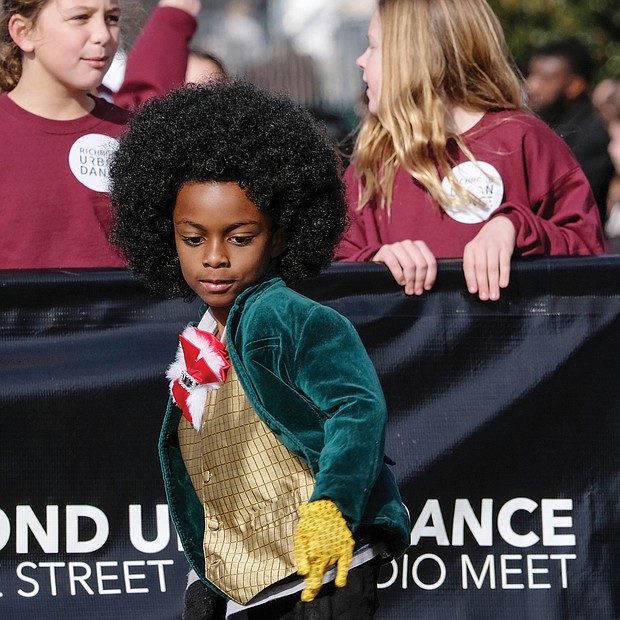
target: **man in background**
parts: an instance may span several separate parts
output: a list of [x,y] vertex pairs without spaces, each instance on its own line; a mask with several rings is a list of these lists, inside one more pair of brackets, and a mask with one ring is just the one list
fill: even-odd
[[574,153],[591,185],[603,222],[606,218],[607,189],[615,172],[607,150],[609,136],[605,126],[591,100],[590,93],[594,70],[592,58],[586,46],[577,38],[567,38],[541,47],[530,59],[527,80],[530,108],[536,113],[567,143]]

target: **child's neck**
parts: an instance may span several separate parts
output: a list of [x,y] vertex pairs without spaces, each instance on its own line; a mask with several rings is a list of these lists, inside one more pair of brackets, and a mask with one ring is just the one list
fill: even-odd
[[16,86],[8,95],[11,100],[22,108],[33,114],[52,120],[73,120],[84,116],[91,112],[95,105],[95,101],[85,92],[70,93],[65,88],[53,89],[46,89],[38,87],[27,80],[20,80]]
[[462,134],[474,127],[485,114],[485,110],[475,110],[467,109],[455,104],[448,105],[448,110],[446,118],[446,125],[448,129],[458,135]]
[[229,312],[229,308],[224,309],[220,308],[210,308],[211,314],[216,323],[217,329],[217,337],[221,340],[222,336],[224,333]]

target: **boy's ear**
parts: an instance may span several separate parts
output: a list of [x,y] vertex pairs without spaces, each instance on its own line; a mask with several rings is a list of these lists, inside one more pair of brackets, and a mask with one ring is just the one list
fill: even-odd
[[8,25],[8,30],[11,37],[15,43],[24,53],[28,53],[34,51],[34,46],[31,39],[32,27],[31,20],[28,19],[19,14],[15,14],[11,16]]
[[275,258],[282,254],[286,250],[287,246],[287,241],[285,231],[283,227],[278,227],[274,232],[272,241],[271,254],[271,258]]

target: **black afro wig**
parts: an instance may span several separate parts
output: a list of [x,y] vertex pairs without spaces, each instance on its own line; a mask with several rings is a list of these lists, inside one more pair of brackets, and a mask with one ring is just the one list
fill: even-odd
[[183,185],[190,182],[235,182],[245,191],[249,199],[272,219],[274,228],[283,227],[287,241],[287,249],[278,260],[285,281],[294,281],[316,275],[331,262],[335,246],[346,224],[346,211],[339,159],[326,134],[308,112],[285,97],[264,91],[243,80],[227,80],[201,86],[189,85],[160,98],[151,99],[135,113],[112,159],[110,170],[112,203],[115,209],[115,222],[111,238],[120,247],[132,268],[157,292],[169,296],[193,297],[193,293],[183,279],[174,244],[172,216],[177,194]]

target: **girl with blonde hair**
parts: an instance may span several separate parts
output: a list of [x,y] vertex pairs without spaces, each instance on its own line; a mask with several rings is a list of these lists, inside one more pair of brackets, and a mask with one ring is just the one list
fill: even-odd
[[485,300],[496,300],[509,282],[511,256],[542,255],[598,254],[604,252],[604,239],[596,205],[586,177],[565,143],[525,108],[523,81],[512,65],[500,23],[485,0],[380,0],[368,30],[368,48],[357,60],[367,87],[368,110],[357,138],[353,159],[345,175],[350,224],[336,251],[336,260],[383,262],[407,294],[419,295],[432,288],[437,276],[437,258],[462,257],[467,290]]

